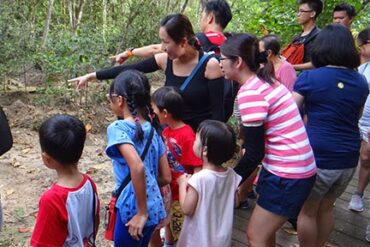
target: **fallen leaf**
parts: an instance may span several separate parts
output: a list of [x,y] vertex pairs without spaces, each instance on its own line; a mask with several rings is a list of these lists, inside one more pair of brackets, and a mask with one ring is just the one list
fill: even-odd
[[95,174],[97,171],[97,169],[93,167],[92,167],[88,168],[88,170],[86,172],[86,174],[90,174],[88,175]]
[[22,227],[18,228],[18,232],[21,233],[26,233],[30,231],[30,228],[29,227],[21,228]]
[[16,158],[13,158],[12,162],[11,163],[12,166],[16,168],[20,166],[20,162],[17,161]]
[[16,191],[14,189],[10,189],[6,191],[6,193],[8,196],[14,193]]
[[86,132],[88,132],[92,129],[92,125],[90,124],[86,124],[85,126]]
[[27,149],[23,149],[21,152],[22,154],[26,154],[30,152],[31,149],[29,148],[25,148]]

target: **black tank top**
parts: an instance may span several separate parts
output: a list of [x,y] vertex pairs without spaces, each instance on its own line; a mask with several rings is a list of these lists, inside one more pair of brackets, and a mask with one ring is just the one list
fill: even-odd
[[[180,92],[183,98],[185,105],[184,117],[183,118],[184,122],[188,124],[195,130],[202,121],[206,119],[210,119],[212,117],[211,110],[210,93],[209,80],[204,77],[206,67],[208,60],[213,56],[209,56],[194,76],[184,91]],[[173,61],[168,58],[165,73],[166,77],[165,86],[171,86],[175,88],[180,91],[180,88],[184,81],[186,80],[187,76],[178,76],[174,75],[173,68]],[[203,52],[199,52],[199,60],[203,56]]]

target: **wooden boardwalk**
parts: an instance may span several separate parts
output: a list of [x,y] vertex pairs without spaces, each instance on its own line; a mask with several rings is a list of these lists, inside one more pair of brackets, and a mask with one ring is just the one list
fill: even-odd
[[[337,199],[334,210],[335,216],[335,230],[331,233],[328,246],[349,247],[369,247],[370,243],[366,242],[365,237],[366,226],[370,223],[370,203],[369,201],[370,191],[369,187],[365,192],[365,210],[361,213],[356,213],[347,209],[351,196],[357,185],[358,179],[358,174],[357,171],[352,180],[345,191],[340,198]],[[232,247],[243,247],[248,246],[246,239],[245,229],[250,217],[252,210],[236,210],[234,214],[234,223]],[[294,244],[298,243],[297,237],[287,233],[281,228],[276,235],[276,246],[288,247]],[[291,225],[287,223],[284,227],[288,227]],[[254,206],[254,199],[249,201],[253,201]]]

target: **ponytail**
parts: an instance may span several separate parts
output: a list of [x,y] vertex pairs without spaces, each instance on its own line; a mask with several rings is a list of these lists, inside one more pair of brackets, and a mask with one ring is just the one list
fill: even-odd
[[129,110],[133,117],[135,122],[136,129],[135,134],[135,138],[141,142],[143,141],[143,139],[144,135],[143,130],[139,121],[139,119],[135,104],[133,95],[129,95],[131,94],[127,95],[127,102]]
[[264,63],[264,65],[259,68],[256,72],[257,76],[258,77],[263,80],[267,82],[272,85],[273,84],[274,84],[275,75],[274,74],[274,68],[273,64],[269,61],[266,62],[268,63]]
[[142,73],[138,71],[134,70],[126,70],[117,76],[111,85],[110,90],[110,94],[114,93],[121,96],[125,98],[129,110],[135,122],[136,129],[135,133],[135,137],[138,141],[142,142],[144,138],[144,132],[141,125],[139,121],[139,113],[147,121],[151,122],[151,124],[157,131],[160,135],[160,125],[158,119],[155,119],[153,110],[151,106],[150,85],[147,77]]
[[202,48],[202,47],[199,40],[197,39],[195,35],[192,35],[188,40],[189,45],[196,49],[196,50],[200,51]]
[[[272,62],[267,62],[266,59],[263,59],[263,53],[259,53],[259,42],[257,38],[253,35],[246,33],[240,33],[236,34],[232,34],[221,46],[221,53],[229,57],[239,57],[243,60],[250,71],[255,72],[258,77],[263,80],[270,84],[274,84],[274,68]],[[265,61],[265,66],[261,68],[261,64]]]

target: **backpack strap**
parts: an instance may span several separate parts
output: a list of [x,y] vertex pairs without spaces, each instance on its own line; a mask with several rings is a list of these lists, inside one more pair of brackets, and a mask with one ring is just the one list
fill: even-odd
[[[154,135],[154,129],[155,128],[151,127],[150,134],[143,151],[141,155],[140,156],[141,160],[144,161],[147,153],[149,149],[151,143]],[[114,195],[118,198],[123,190],[131,180],[131,178],[130,174],[128,174],[120,186],[117,191],[113,192],[113,196]]]
[[181,86],[180,89],[181,92],[185,92],[184,91],[195,75],[199,70],[200,68],[204,63],[210,55],[209,53],[203,53],[203,55],[201,59],[200,59],[198,63],[192,71],[191,73],[186,79]]
[[319,28],[315,27],[311,32],[309,35],[311,37],[308,37],[308,38],[304,40],[303,44],[305,45],[312,41],[315,37],[319,34],[320,30]]

